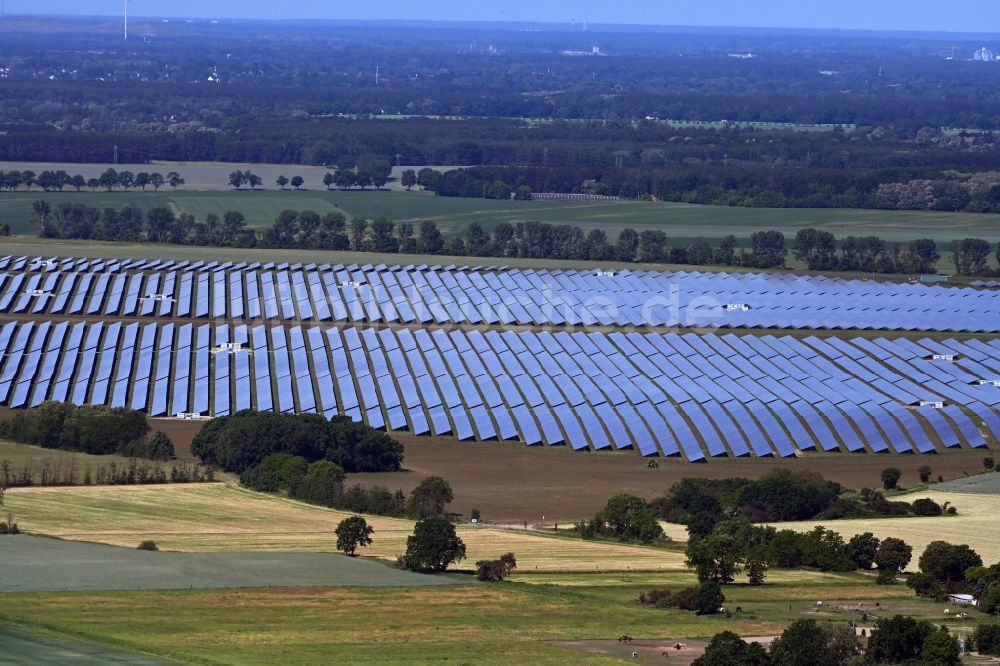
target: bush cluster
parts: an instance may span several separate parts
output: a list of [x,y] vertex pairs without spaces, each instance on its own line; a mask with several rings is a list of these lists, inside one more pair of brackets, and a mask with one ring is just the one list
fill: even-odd
[[48,401],[32,409],[16,411],[9,420],[0,423],[0,437],[23,443],[100,455],[109,454],[167,460],[174,457],[174,448],[168,437],[160,431],[148,438],[149,426],[144,412],[135,410],[102,406],[78,406],[68,403]]
[[402,468],[403,450],[400,444],[383,432],[341,416],[328,420],[321,415],[309,414],[282,414],[245,410],[228,417],[216,418],[206,424],[192,442],[192,452],[207,464],[217,464],[224,470],[241,474],[247,470],[260,464],[265,457],[277,453],[285,453],[305,459],[309,464],[323,459],[333,463],[348,473],[397,471]]

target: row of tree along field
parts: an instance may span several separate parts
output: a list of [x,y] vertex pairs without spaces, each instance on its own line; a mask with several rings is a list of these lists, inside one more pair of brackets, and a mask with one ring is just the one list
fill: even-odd
[[[790,252],[810,269],[918,274],[937,272],[940,252],[934,239],[916,239],[905,244],[891,243],[874,236],[837,238],[827,231],[802,228],[790,243],[780,231],[760,231],[750,234],[749,247],[739,248],[736,236],[728,235],[717,246],[702,238],[674,246],[664,231],[623,229],[612,242],[604,230],[538,222],[498,223],[489,231],[472,221],[461,235],[443,235],[434,221],[395,223],[382,217],[372,221],[357,217],[349,222],[339,211],[323,215],[310,211],[283,210],[269,229],[259,230],[249,227],[243,214],[237,211],[207,215],[204,221],[165,207],[152,208],[145,213],[136,207],[98,209],[78,203],[65,202],[53,206],[41,199],[32,205],[42,238],[108,240],[222,247],[292,248],[478,257],[555,259],[783,268]],[[950,243],[956,274],[987,277],[998,272],[990,266],[990,256],[994,251],[1000,264],[1000,243],[995,248],[984,239],[968,238]]]
[[15,192],[22,189],[26,191],[36,188],[46,192],[63,191],[67,188],[72,188],[78,192],[87,189],[94,190],[101,189],[109,192],[115,189],[127,190],[137,188],[145,191],[148,186],[156,190],[166,185],[174,189],[184,184],[185,180],[175,171],[168,172],[165,176],[158,172],[141,171],[137,172],[126,170],[119,171],[109,168],[98,177],[86,178],[79,174],[71,175],[63,170],[48,170],[37,173],[31,170],[17,171],[0,171],[0,189]]

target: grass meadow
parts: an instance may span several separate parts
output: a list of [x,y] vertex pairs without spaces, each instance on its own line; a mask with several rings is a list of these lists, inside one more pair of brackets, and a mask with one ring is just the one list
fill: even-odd
[[[602,586],[563,585],[559,576],[549,576],[544,584],[517,582],[429,588],[292,588],[134,592],[104,592],[81,594],[47,593],[5,595],[0,620],[28,629],[42,628],[72,637],[192,663],[240,664],[275,663],[439,663],[445,655],[453,663],[524,664],[609,664],[622,662],[597,654],[567,652],[548,641],[612,640],[625,632],[637,639],[656,639],[668,645],[677,640],[706,638],[726,628],[746,636],[774,636],[791,620],[806,617],[846,622],[859,601],[871,608],[880,600],[884,614],[903,612],[946,621],[937,605],[915,599],[905,586],[876,587],[870,577],[852,574],[829,580],[817,580],[806,574],[773,581],[759,589],[740,585],[726,587],[727,608],[741,607],[742,612],[730,618],[651,608],[636,603],[638,594],[653,585],[677,587],[676,583],[645,580]],[[815,600],[827,600],[824,612],[816,612]]]

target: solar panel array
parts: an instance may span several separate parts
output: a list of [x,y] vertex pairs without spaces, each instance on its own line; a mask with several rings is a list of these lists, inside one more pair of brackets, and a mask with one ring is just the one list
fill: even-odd
[[[219,417],[245,408],[348,416],[378,428],[482,440],[519,440],[529,445],[565,445],[578,450],[636,449],[643,455],[678,456],[692,461],[721,456],[791,456],[802,450],[930,453],[941,448],[986,446],[986,436],[1000,438],[1000,341],[807,338],[744,335],[498,331],[179,322],[31,321],[0,324],[0,404],[15,408],[35,406],[46,400],[131,407],[159,416],[185,412]],[[129,275],[119,293],[123,302],[137,293]],[[233,275],[204,273],[211,284],[228,284]]]
[[714,326],[722,328],[889,330],[1000,333],[1000,291],[805,276],[684,272],[533,270],[474,267],[340,265],[69,260],[8,257],[0,260],[0,313],[23,315],[338,322],[378,323],[567,326]]

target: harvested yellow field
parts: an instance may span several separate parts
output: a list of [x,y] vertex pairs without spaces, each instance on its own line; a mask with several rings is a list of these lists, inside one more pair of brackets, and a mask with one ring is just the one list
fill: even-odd
[[930,541],[941,540],[956,544],[966,544],[978,552],[987,564],[1000,562],[1000,532],[997,528],[997,516],[1000,511],[1000,495],[926,491],[900,497],[907,502],[927,496],[943,506],[946,501],[957,508],[959,514],[954,516],[857,519],[819,522],[814,521],[774,524],[779,528],[807,531],[818,524],[837,531],[847,540],[857,533],[871,532],[880,538],[891,537],[899,538],[913,547],[913,556],[908,570],[916,570],[918,559]]
[[[940,540],[955,544],[966,544],[978,552],[986,564],[1000,563],[1000,532],[997,528],[997,517],[1000,512],[1000,494],[921,491],[894,498],[910,502],[927,497],[942,505],[947,502],[956,507],[958,516],[879,518],[771,523],[778,529],[808,531],[819,525],[837,531],[846,540],[859,533],[871,532],[880,539],[887,537],[899,538],[913,547],[913,557],[908,570],[916,570],[919,557],[930,542]],[[687,535],[684,525],[660,522],[666,534],[676,541],[686,541]]]
[[[270,495],[253,492],[228,483],[143,486],[97,486],[58,488],[21,488],[8,491],[4,509],[13,513],[23,531],[69,539],[133,547],[143,540],[153,539],[161,549],[197,552],[240,551],[336,551],[334,529],[349,514]],[[520,571],[566,571],[685,570],[681,552],[546,536],[534,533],[483,527],[459,526],[459,535],[466,544],[468,562],[496,557],[505,552],[515,552]],[[366,517],[375,530],[373,545],[363,550],[363,554],[393,560],[405,550],[406,537],[412,533],[413,521],[401,519]]]

